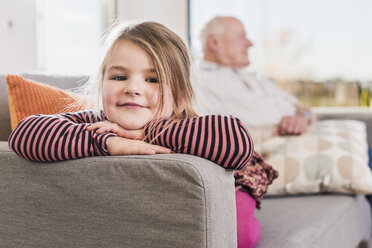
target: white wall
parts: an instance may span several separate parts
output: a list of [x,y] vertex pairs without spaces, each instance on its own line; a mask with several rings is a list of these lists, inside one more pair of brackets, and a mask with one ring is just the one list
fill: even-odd
[[147,20],[156,21],[165,25],[176,33],[186,42],[188,38],[188,25],[187,0],[117,0],[117,17],[121,20],[127,21],[132,20]]
[[[37,45],[37,32],[36,21],[37,17],[36,4],[36,0],[0,0],[0,74],[18,73],[38,70]],[[116,13],[118,18],[126,21],[135,19],[140,20],[150,20],[159,22],[165,25],[174,31],[185,41],[187,41],[188,35],[188,25],[187,0],[116,0],[116,6],[117,8]],[[10,27],[7,23],[11,23]]]
[[0,0],[0,73],[3,74],[16,73],[34,70],[37,68],[36,18],[36,9],[35,0],[26,0],[28,1],[20,0]]

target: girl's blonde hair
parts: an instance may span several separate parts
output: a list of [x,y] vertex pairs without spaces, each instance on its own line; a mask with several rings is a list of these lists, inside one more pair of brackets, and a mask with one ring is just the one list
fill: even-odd
[[109,60],[116,45],[121,41],[130,41],[142,48],[148,53],[152,60],[158,77],[160,93],[161,94],[158,113],[163,109],[164,101],[164,86],[168,86],[172,94],[172,102],[174,113],[172,118],[176,120],[198,116],[193,108],[192,103],[194,95],[190,80],[190,58],[188,49],[182,39],[172,31],[163,25],[155,22],[140,22],[133,24],[118,23],[109,29],[104,41],[101,60],[96,77],[91,79],[86,85],[85,90],[86,94],[95,96],[91,105],[97,109],[102,109],[103,105],[101,96],[102,92],[104,75]]

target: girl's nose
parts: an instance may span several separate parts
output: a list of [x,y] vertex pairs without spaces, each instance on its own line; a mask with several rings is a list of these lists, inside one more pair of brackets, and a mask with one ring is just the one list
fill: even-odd
[[134,96],[138,96],[142,94],[142,86],[140,80],[132,79],[131,79],[127,81],[126,86],[124,90],[125,95]]

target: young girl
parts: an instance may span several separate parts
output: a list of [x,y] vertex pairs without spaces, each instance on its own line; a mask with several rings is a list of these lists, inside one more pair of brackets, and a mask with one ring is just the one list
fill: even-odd
[[[33,161],[54,161],[81,158],[89,156],[166,153],[174,152],[192,154],[208,159],[227,169],[238,170],[244,168],[253,155],[253,142],[246,129],[237,118],[215,115],[198,117],[192,107],[193,92],[190,81],[190,61],[187,48],[179,37],[161,24],[150,22],[145,22],[130,26],[118,25],[113,28],[106,38],[104,45],[104,51],[97,79],[89,82],[86,88],[96,97],[96,108],[101,111],[85,111],[55,115],[36,115],[25,118],[12,133],[9,139],[9,147],[20,156]],[[237,195],[238,229],[238,239],[239,247],[252,247],[257,243],[260,233],[260,226],[254,217],[255,201],[249,194],[238,191]],[[244,205],[244,212],[239,208]]]

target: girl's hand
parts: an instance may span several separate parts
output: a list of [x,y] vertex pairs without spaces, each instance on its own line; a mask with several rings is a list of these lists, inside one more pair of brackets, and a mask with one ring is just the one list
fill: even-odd
[[97,134],[101,134],[107,132],[115,133],[116,134],[121,137],[129,139],[136,139],[141,140],[144,138],[143,129],[133,130],[127,130],[118,125],[118,124],[107,121],[103,121],[105,122],[97,122],[92,124],[85,129],[91,131],[97,130],[96,131]]
[[114,136],[107,138],[107,143],[108,151],[110,155],[143,155],[164,154],[171,153],[171,150],[167,148],[160,146],[147,143],[143,141],[124,138],[122,137],[112,137]]

